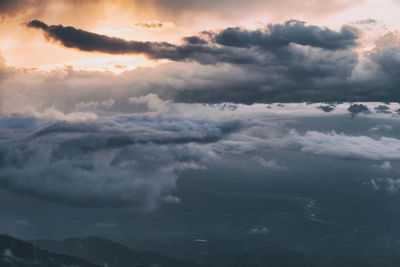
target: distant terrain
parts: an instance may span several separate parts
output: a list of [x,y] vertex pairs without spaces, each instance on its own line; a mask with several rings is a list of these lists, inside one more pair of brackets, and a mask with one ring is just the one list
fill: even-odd
[[120,244],[104,239],[96,237],[90,237],[82,239],[67,239],[63,241],[41,240],[31,243],[14,238],[8,235],[0,235],[0,266],[3,267],[66,267],[98,267],[102,266],[113,267],[130,267],[134,266],[139,267],[200,267],[201,265],[187,261],[169,258],[153,252],[140,252],[134,251]]

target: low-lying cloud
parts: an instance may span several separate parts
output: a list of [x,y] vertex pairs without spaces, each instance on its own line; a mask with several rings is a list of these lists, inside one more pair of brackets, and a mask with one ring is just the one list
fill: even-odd
[[363,159],[372,160],[400,160],[400,140],[395,138],[383,137],[377,139],[367,136],[349,136],[342,133],[338,133],[334,132],[326,133],[314,131],[308,131],[303,135],[298,134],[295,130],[289,133],[289,140],[300,147],[298,148],[302,151],[319,155],[324,155],[345,158]]
[[79,206],[100,207],[108,206],[152,209],[160,203],[177,199],[171,194],[175,188],[176,171],[188,168],[201,168],[208,162],[214,159],[216,155],[208,144],[215,142],[237,129],[238,125],[235,121],[220,123],[204,121],[164,119],[145,117],[123,116],[83,123],[55,122],[16,117],[0,120],[0,126],[2,130],[0,145],[0,186],[5,189],[45,199]]

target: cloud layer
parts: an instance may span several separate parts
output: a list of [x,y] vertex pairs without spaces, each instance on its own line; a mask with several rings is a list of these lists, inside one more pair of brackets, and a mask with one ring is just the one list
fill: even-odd
[[[166,59],[171,62],[153,67],[125,72],[117,80],[106,73],[87,72],[83,75],[70,68],[63,81],[57,81],[57,85],[52,85],[54,78],[46,79],[45,87],[60,87],[60,90],[76,90],[69,86],[71,79],[82,83],[85,76],[92,81],[85,90],[91,91],[90,87],[102,88],[110,93],[104,101],[121,97],[121,91],[126,90],[124,98],[143,97],[149,94],[155,94],[162,100],[192,103],[212,103],[231,102],[248,104],[277,102],[400,101],[400,96],[396,90],[399,80],[398,71],[400,48],[398,33],[389,33],[378,39],[374,48],[362,54],[358,50],[360,30],[345,25],[338,31],[293,20],[280,24],[271,24],[256,30],[234,27],[213,31],[203,31],[197,35],[183,37],[181,43],[129,41],[119,38],[110,37],[63,25],[48,25],[38,20],[32,20],[27,26],[43,30],[47,39],[67,47],[89,52],[100,52],[114,54],[139,54],[155,60]],[[78,103],[100,100],[79,99]],[[115,80],[110,87],[106,87],[110,80]],[[48,89],[49,95],[54,92]],[[17,85],[9,85],[18,89]],[[79,91],[76,96],[84,93]]]
[[98,207],[108,206],[119,207],[125,206],[137,208],[152,209],[165,197],[173,198],[170,194],[174,190],[177,170],[188,168],[200,168],[216,156],[208,144],[213,143],[239,127],[235,121],[221,123],[167,119],[163,120],[147,117],[124,116],[87,123],[77,123],[42,121],[32,118],[1,118],[0,123],[1,130],[0,153],[0,186],[5,189],[46,199],[74,205]]
[[[300,116],[311,116],[318,126],[318,119],[329,120],[330,116],[341,116],[342,120],[351,120],[353,124],[362,123],[359,117],[352,118],[346,110],[345,105],[338,105],[335,110],[327,113],[317,109],[318,104],[305,109],[309,106],[305,104],[295,111],[290,105],[282,106],[274,105],[269,113],[265,106],[239,106],[213,105],[205,106],[185,105],[184,107],[172,106],[172,111],[149,115],[141,113],[104,115],[84,120],[77,118],[66,121],[64,117],[49,119],[14,116],[0,118],[0,187],[7,190],[39,198],[78,206],[95,207],[126,207],[150,210],[161,204],[179,203],[180,199],[173,195],[178,175],[184,169],[202,169],[211,166],[223,167],[231,166],[233,158],[241,159],[237,167],[246,162],[242,168],[247,171],[261,169],[265,172],[286,172],[291,170],[293,162],[285,160],[285,155],[296,153],[297,157],[305,153],[331,158],[373,161],[367,164],[374,167],[377,161],[400,160],[400,140],[395,137],[380,136],[378,130],[370,131],[374,123],[365,128],[364,134],[341,133],[323,128],[319,130],[293,128],[292,114],[296,112]],[[393,115],[379,112],[367,116],[386,116],[387,120]],[[145,100],[154,101],[154,95]],[[134,97],[131,101],[142,101]],[[387,168],[388,163],[379,169]],[[186,113],[180,112],[181,107]]]

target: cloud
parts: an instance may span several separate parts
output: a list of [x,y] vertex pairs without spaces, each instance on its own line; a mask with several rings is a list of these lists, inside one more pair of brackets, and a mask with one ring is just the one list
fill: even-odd
[[30,220],[23,219],[20,219],[16,220],[14,224],[20,226],[26,227],[31,225],[32,224],[28,221]]
[[0,143],[0,187],[7,190],[44,199],[78,206],[97,207],[127,207],[151,210],[161,203],[179,201],[171,194],[174,189],[178,170],[190,168],[200,168],[217,157],[210,145],[237,129],[236,121],[226,122],[196,121],[192,120],[128,116],[118,116],[120,117],[104,118],[91,122],[71,123],[63,121],[55,122],[44,120],[37,120],[28,127],[21,127],[19,121],[29,120],[25,118],[11,118],[0,124],[2,131]]
[[163,23],[158,21],[152,21],[148,22],[139,22],[134,24],[134,26],[138,27],[151,28],[161,28],[163,27]]
[[228,28],[219,32],[213,36],[216,43],[226,46],[241,47],[243,48],[256,47],[262,50],[269,50],[287,46],[291,43],[293,43],[305,46],[317,47],[330,50],[345,49],[353,47],[357,45],[356,41],[358,37],[357,33],[349,27],[343,27],[338,33],[329,29],[316,26],[309,26],[304,22],[293,20],[285,22],[284,24],[271,24],[267,25],[266,29],[251,31],[239,28]]
[[333,105],[327,105],[323,106],[321,105],[317,107],[319,109],[323,111],[328,113],[333,111],[335,108],[335,106]]
[[377,20],[369,18],[368,19],[358,20],[352,23],[355,24],[363,25],[376,24],[377,22]]
[[255,235],[265,235],[269,233],[270,229],[269,229],[265,227],[262,227],[258,228],[254,228],[249,231],[250,234]]
[[380,125],[375,126],[369,129],[368,131],[374,132],[382,130],[386,131],[390,131],[394,129],[393,128],[391,125],[384,124],[380,124]]
[[273,160],[265,160],[264,158],[260,157],[253,157],[253,160],[257,162],[261,165],[266,168],[275,169],[282,169],[283,167],[278,164],[277,161]]
[[396,179],[388,177],[389,178],[385,178],[371,179],[371,184],[374,190],[379,191],[383,190],[389,194],[392,195],[397,195],[400,191],[400,179]]
[[325,133],[314,131],[308,131],[303,135],[299,135],[296,131],[292,130],[288,136],[288,142],[286,146],[298,146],[299,151],[320,155],[324,155],[345,158],[349,158],[375,160],[400,160],[400,140],[395,138],[381,137],[378,140],[367,136],[348,136],[344,134],[340,134],[335,132]]
[[381,169],[387,171],[391,169],[392,169],[392,167],[390,161],[384,161],[382,164],[378,165],[374,164],[373,167]]
[[389,107],[385,105],[380,105],[374,109],[378,112],[376,113],[381,113],[390,114],[391,112]]
[[170,102],[168,101],[164,101],[159,98],[158,95],[154,94],[149,94],[145,96],[135,97],[130,97],[128,102],[134,105],[144,105],[146,110],[160,112],[164,112],[168,111],[170,107],[169,108]]
[[[249,104],[256,103],[289,102],[335,102],[400,101],[400,96],[396,89],[399,82],[397,66],[400,61],[399,38],[396,33],[388,33],[377,41],[376,47],[365,53],[359,54],[355,48],[358,42],[358,32],[345,25],[340,31],[334,31],[327,28],[310,25],[300,21],[290,21],[280,24],[270,24],[260,29],[252,30],[236,27],[213,31],[205,31],[197,35],[184,37],[181,43],[127,41],[119,38],[114,38],[60,25],[49,25],[34,19],[29,25],[42,29],[50,40],[58,42],[65,46],[86,51],[98,51],[106,53],[129,53],[142,54],[154,60],[167,59],[171,62],[152,67],[126,71],[117,77],[109,73],[74,71],[73,69],[53,71],[47,75],[31,71],[9,80],[7,87],[13,88],[13,92],[19,91],[22,81],[32,80],[30,86],[47,88],[47,95],[40,96],[40,101],[52,102],[55,108],[69,113],[80,111],[86,112],[90,109],[78,110],[71,110],[71,106],[75,106],[79,103],[101,102],[111,99],[116,103],[109,111],[128,111],[132,107],[126,99],[144,97],[150,94],[156,95],[163,101],[194,103],[217,103],[228,102]],[[31,96],[42,90],[33,90],[19,94],[12,93],[3,88],[11,98],[21,98],[27,94]],[[104,92],[100,95],[88,94],[99,88]],[[85,92],[77,92],[78,87],[86,87]],[[13,109],[17,105],[5,103]],[[62,92],[75,92],[68,95]],[[144,105],[135,105],[143,109]],[[60,100],[57,95],[63,95]]]
[[362,104],[351,104],[347,110],[351,113],[352,117],[353,117],[360,113],[368,114],[372,113],[371,112],[367,106]]
[[[180,199],[174,196],[178,174],[185,169],[204,169],[211,165],[218,166],[231,158],[239,157],[254,161],[255,168],[284,169],[277,160],[271,159],[271,155],[280,156],[285,151],[348,159],[362,159],[385,162],[379,168],[386,170],[391,167],[390,160],[400,160],[400,139],[383,137],[356,136],[342,133],[310,131],[302,129],[300,133],[292,129],[293,121],[284,119],[281,113],[265,115],[265,105],[255,105],[251,107],[240,105],[233,111],[220,110],[217,106],[177,104],[172,107],[179,116],[170,114],[154,114],[150,115],[130,114],[112,114],[103,115],[91,120],[57,121],[40,118],[12,116],[0,118],[0,187],[6,190],[50,201],[65,203],[70,205],[90,207],[126,207],[150,210],[162,204],[179,203]],[[312,106],[303,105],[309,109],[303,114],[321,114]],[[160,101],[151,95],[144,103],[153,100]],[[285,105],[281,110],[290,109],[290,105]],[[200,119],[209,117],[213,119]]]
[[[266,29],[251,31],[235,28],[228,28],[217,33],[203,32],[203,35],[209,35],[212,41],[208,46],[206,41],[198,37],[185,37],[186,44],[176,45],[165,42],[151,42],[129,41],[119,38],[96,34],[69,26],[57,25],[48,25],[38,20],[31,20],[26,26],[43,30],[47,39],[60,42],[63,46],[89,52],[100,52],[114,54],[142,54],[153,59],[168,59],[176,61],[187,60],[194,60],[201,63],[228,62],[238,64],[263,64],[254,58],[255,54],[251,51],[245,51],[251,48],[257,49],[259,53],[275,51],[284,48],[293,43],[298,45],[316,47],[330,50],[345,49],[356,46],[357,34],[351,28],[343,27],[341,31],[337,32],[315,26],[309,26],[299,21],[289,21],[283,24],[268,25]],[[238,50],[232,48],[246,48],[246,50]],[[243,51],[247,54],[242,56]],[[223,47],[215,46],[217,44]]]
[[176,204],[177,204],[181,202],[181,199],[175,196],[169,195],[166,196],[162,198],[162,202],[164,203],[171,204],[169,203]]
[[124,39],[97,34],[74,28],[70,26],[66,27],[59,25],[48,25],[38,20],[33,20],[26,25],[29,27],[41,29],[45,32],[47,38],[51,40],[58,41],[65,47],[78,49],[82,51],[93,52],[100,52],[114,54],[143,54],[147,55],[151,58],[159,59],[160,58],[173,58],[176,54],[176,48],[174,45],[164,42],[150,42],[128,41],[124,40]]

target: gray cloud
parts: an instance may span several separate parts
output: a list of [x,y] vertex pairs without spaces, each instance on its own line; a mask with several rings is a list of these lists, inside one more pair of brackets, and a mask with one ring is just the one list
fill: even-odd
[[350,48],[356,46],[356,41],[358,37],[357,33],[349,27],[343,27],[340,32],[336,32],[329,29],[316,26],[307,26],[304,22],[293,20],[292,21],[288,21],[283,24],[269,24],[266,29],[251,31],[239,28],[228,28],[218,33],[214,36],[215,42],[222,45],[228,46],[248,48],[253,47],[257,47],[263,50],[269,50],[287,46],[291,43],[307,46],[317,47],[331,50],[344,49]]
[[219,123],[208,121],[127,116],[122,116],[85,123],[55,122],[17,117],[1,119],[0,124],[2,134],[0,144],[0,186],[5,189],[49,200],[80,206],[99,207],[108,206],[119,207],[124,206],[138,208],[151,209],[167,199],[173,199],[171,193],[175,187],[177,169],[199,168],[216,157],[209,145],[232,132],[237,130],[237,121]]
[[[263,116],[265,109],[255,106],[256,111],[245,106],[240,106],[234,110],[221,110],[216,106],[184,105],[185,114],[180,117],[132,115],[107,115],[84,122],[53,121],[28,117],[9,117],[0,119],[0,188],[39,198],[78,206],[97,207],[129,207],[145,209],[152,209],[161,203],[179,203],[179,199],[173,195],[178,172],[183,169],[194,168],[202,169],[211,166],[224,166],[226,158],[238,157],[254,162],[254,168],[262,168],[266,171],[288,171],[291,167],[280,155],[286,151],[349,159],[358,159],[386,161],[400,159],[400,140],[392,137],[378,137],[375,130],[371,136],[339,133],[332,131],[327,132],[303,129],[293,130],[293,121],[282,118],[285,113],[284,107],[280,115]],[[303,113],[310,115],[311,107]],[[212,116],[213,120],[198,118]],[[348,116],[342,115],[344,119],[349,120]],[[270,155],[276,155],[273,160]]]
[[52,40],[59,41],[66,47],[79,49],[79,50],[91,52],[95,51],[113,54],[125,54],[129,53],[134,54],[145,54],[153,58],[167,58],[174,57],[176,48],[174,45],[164,42],[150,42],[128,41],[118,38],[105,36],[81,30],[70,26],[66,27],[59,25],[48,25],[38,20],[33,20],[26,25],[29,27],[41,29],[45,32],[47,38]]
[[369,18],[361,20],[358,20],[352,23],[355,24],[363,25],[376,24],[377,22],[377,20]]
[[335,106],[333,105],[320,105],[322,106],[318,106],[317,108],[323,111],[328,113],[333,111],[335,108]]
[[[118,78],[110,73],[75,71],[71,67],[46,74],[32,71],[18,74],[14,79],[9,79],[6,86],[2,86],[2,96],[3,108],[12,109],[35,105],[42,111],[53,106],[58,110],[65,112],[87,112],[94,109],[99,110],[126,112],[133,110],[149,111],[150,94],[166,102],[207,103],[231,102],[248,104],[255,103],[288,102],[335,102],[400,101],[397,86],[399,77],[396,69],[400,52],[397,33],[390,33],[378,40],[375,48],[366,53],[361,57],[352,47],[357,43],[356,34],[346,27],[339,31],[332,31],[323,27],[309,26],[296,20],[282,24],[270,25],[263,29],[252,31],[235,28],[229,30],[235,37],[230,39],[225,36],[227,29],[215,32],[205,32],[197,36],[188,36],[181,45],[166,43],[138,42],[132,41],[137,52],[144,53],[153,58],[167,58],[175,61],[152,67],[123,72]],[[114,42],[124,44],[112,52],[129,48],[130,41],[99,35],[68,27],[43,25],[36,21],[37,26],[49,31],[48,35],[65,38],[66,45],[74,46],[78,45],[90,50],[100,46],[94,40],[106,41],[100,47],[106,51],[113,49]],[[36,89],[27,91],[20,81],[30,81],[29,86]],[[65,32],[72,32],[72,37],[82,36],[69,45],[69,35]],[[304,40],[296,34],[303,31],[311,37]],[[14,103],[25,100],[24,104]],[[77,90],[83,86],[86,90]],[[29,100],[32,96],[36,101]],[[87,43],[87,38],[93,41]],[[132,103],[126,100],[132,98]]]
[[361,113],[367,114],[371,113],[371,112],[367,106],[362,104],[353,104],[349,106],[348,111],[351,113],[352,117],[353,117],[358,114]]
[[[27,27],[42,29],[48,39],[60,42],[63,46],[89,52],[100,52],[114,54],[142,54],[154,59],[167,59],[179,61],[184,60],[193,60],[203,63],[226,62],[238,64],[253,64],[262,65],[266,64],[265,59],[261,54],[272,51],[275,55],[285,51],[277,51],[285,48],[291,43],[331,50],[344,49],[355,46],[358,36],[351,28],[344,27],[339,33],[315,26],[307,26],[304,22],[294,21],[289,21],[284,24],[268,25],[266,29],[251,31],[235,28],[229,28],[217,33],[203,32],[203,35],[209,35],[211,39],[209,44],[203,39],[199,37],[185,37],[186,44],[176,45],[164,42],[150,42],[128,41],[120,38],[110,37],[89,32],[69,26],[55,25],[48,25],[38,20],[34,20],[27,23]],[[258,51],[252,51],[248,49],[255,49]],[[244,48],[239,50],[233,48]]]
[[374,109],[378,112],[376,113],[381,113],[390,114],[391,112],[389,107],[385,105],[380,105]]

